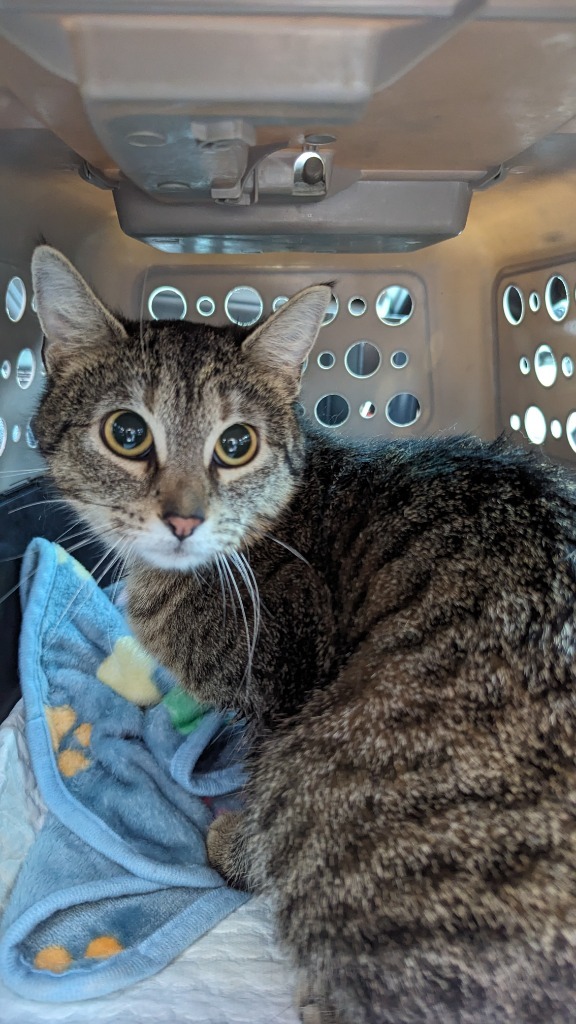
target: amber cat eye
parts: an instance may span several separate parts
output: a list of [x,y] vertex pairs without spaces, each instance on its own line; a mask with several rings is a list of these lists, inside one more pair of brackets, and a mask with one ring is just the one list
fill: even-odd
[[238,423],[227,427],[220,436],[215,446],[214,453],[214,459],[218,465],[231,468],[243,466],[252,460],[258,451],[258,436],[254,428],[248,424]]
[[102,425],[101,435],[108,448],[114,453],[122,457],[130,459],[137,459],[145,457],[151,449],[153,444],[153,437],[149,427],[141,415],[128,410],[117,410],[107,416]]

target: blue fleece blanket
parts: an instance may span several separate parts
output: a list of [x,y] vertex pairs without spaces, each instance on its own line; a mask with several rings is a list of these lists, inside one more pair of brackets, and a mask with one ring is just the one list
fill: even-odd
[[107,994],[154,974],[248,897],[229,889],[206,861],[205,834],[216,812],[237,807],[244,775],[241,763],[243,730],[232,718],[198,704],[176,685],[172,677],[149,657],[132,636],[119,609],[79,563],[57,545],[36,538],[26,552],[22,572],[23,618],[20,653],[20,669],[32,766],[49,814],[20,872],[3,919],[0,941],[0,971],[6,984],[21,995],[42,1000],[69,1001]]

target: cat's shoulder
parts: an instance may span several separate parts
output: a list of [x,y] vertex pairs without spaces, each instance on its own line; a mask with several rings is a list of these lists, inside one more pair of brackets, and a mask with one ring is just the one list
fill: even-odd
[[401,439],[357,440],[324,434],[311,427],[308,431],[308,441],[315,470],[335,480],[367,482],[373,490],[403,483],[430,485],[433,480],[448,487],[478,490],[498,494],[501,489],[514,491],[532,498],[539,494],[562,497],[572,503],[576,503],[576,480],[571,474],[536,451],[530,451],[513,444],[503,435],[489,442],[472,435],[435,436]]

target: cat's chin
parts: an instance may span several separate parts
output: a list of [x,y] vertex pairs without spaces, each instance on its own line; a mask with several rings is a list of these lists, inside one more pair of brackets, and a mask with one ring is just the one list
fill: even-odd
[[132,556],[154,568],[170,571],[190,572],[202,568],[213,561],[217,553],[217,549],[210,542],[198,543],[198,538],[190,538],[181,543],[172,538],[143,537],[134,543],[132,551]]
[[183,552],[177,549],[174,553],[166,553],[148,549],[142,547],[134,553],[138,559],[145,562],[151,567],[168,571],[173,571],[190,572],[205,566],[212,561],[212,557],[207,555],[201,556]]

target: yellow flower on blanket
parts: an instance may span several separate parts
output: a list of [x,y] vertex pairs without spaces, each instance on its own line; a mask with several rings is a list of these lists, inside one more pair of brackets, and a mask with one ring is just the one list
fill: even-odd
[[162,699],[162,695],[153,681],[152,674],[156,666],[154,659],[144,651],[136,639],[130,636],[125,636],[118,639],[110,656],[101,663],[96,674],[98,679],[126,699],[140,706],[147,706],[159,703]]

